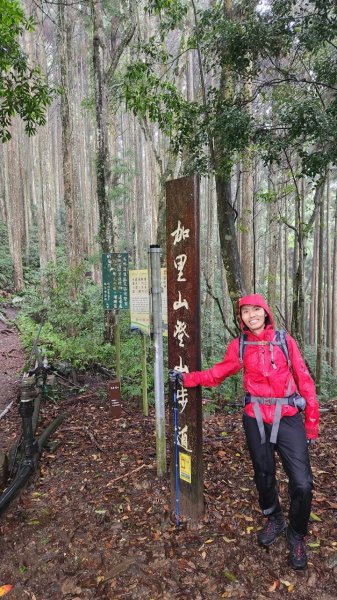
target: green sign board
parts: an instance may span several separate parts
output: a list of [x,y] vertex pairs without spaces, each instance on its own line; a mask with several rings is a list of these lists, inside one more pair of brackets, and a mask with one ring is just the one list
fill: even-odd
[[128,263],[128,253],[103,253],[102,258],[103,297],[103,305],[105,310],[124,309],[129,309],[129,286]]

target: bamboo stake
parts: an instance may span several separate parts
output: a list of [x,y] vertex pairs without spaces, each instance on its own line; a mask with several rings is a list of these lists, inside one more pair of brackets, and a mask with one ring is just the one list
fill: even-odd
[[143,464],[131,471],[114,479],[106,485],[109,486],[114,485],[114,483],[139,471],[145,467],[147,467],[150,465]]
[[14,401],[12,401],[4,410],[0,415],[0,420],[5,416],[10,409],[13,404]]

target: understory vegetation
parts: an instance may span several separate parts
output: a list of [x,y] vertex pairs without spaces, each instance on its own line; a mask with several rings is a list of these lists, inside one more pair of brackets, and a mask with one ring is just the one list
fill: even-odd
[[[95,284],[90,275],[97,263],[85,261],[76,270],[69,270],[67,262],[60,251],[61,256],[56,267],[51,265],[43,276],[43,290],[37,261],[31,260],[25,271],[27,279],[23,293],[19,296],[21,307],[17,318],[23,344],[27,354],[27,368],[32,368],[33,364],[28,364],[34,342],[38,336],[37,344],[42,355],[47,357],[49,363],[53,365],[64,363],[79,373],[102,365],[114,374],[116,369],[116,347],[105,340],[104,321],[104,312],[102,302],[102,288],[100,284]],[[141,346],[140,336],[136,332],[131,332],[129,311],[120,311],[119,318],[121,330],[121,363],[123,396],[129,398],[142,397]],[[204,309],[202,313],[202,367],[206,369],[222,359],[229,339],[228,333],[224,330],[219,311]],[[211,389],[204,388],[205,410],[211,412],[224,409],[229,410],[239,402],[242,395],[242,378],[239,374],[230,378],[217,388]],[[3,290],[12,291],[10,286],[12,267],[6,245],[6,228],[2,225],[0,230],[3,243],[0,250],[1,286]],[[337,383],[326,360],[323,363],[323,377],[320,397],[321,401],[337,395]],[[147,338],[147,376],[149,400],[154,402],[153,387],[153,376],[154,358],[151,340]],[[307,347],[305,355],[310,369],[314,372],[316,354],[313,348]],[[164,366],[167,367],[167,348],[164,338]]]
[[[94,284],[91,278],[85,275],[90,267],[85,261],[76,271],[69,270],[65,260],[56,267],[50,268],[44,279],[44,295],[42,296],[40,287],[33,285],[26,286],[18,321],[25,350],[29,353],[36,339],[41,353],[52,364],[67,363],[70,368],[80,372],[100,366],[107,368],[114,374],[116,369],[116,350],[114,345],[104,339],[104,316],[101,285]],[[129,315],[126,311],[121,311],[119,317],[122,344],[121,361],[123,392],[128,397],[141,396],[141,350],[139,337],[131,333]],[[148,379],[151,390],[153,378],[151,373],[150,352],[148,366]],[[74,299],[74,289],[76,289],[76,296]]]

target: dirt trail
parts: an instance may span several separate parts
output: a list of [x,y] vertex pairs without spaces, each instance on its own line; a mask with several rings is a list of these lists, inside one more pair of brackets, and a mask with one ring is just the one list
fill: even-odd
[[[22,368],[24,364],[24,354],[18,334],[15,326],[11,324],[7,325],[0,319],[0,413],[6,408],[11,401],[16,399],[17,395]],[[10,322],[15,318],[17,312],[13,309],[10,308],[1,310],[1,314]]]
[[[337,403],[334,399],[326,403],[327,412],[322,413],[321,435],[312,455],[315,490],[308,542],[309,569],[302,573],[294,573],[287,564],[287,546],[283,535],[267,552],[256,545],[256,535],[261,522],[250,463],[245,446],[240,412],[215,414],[204,421],[204,456],[205,516],[198,523],[176,531],[170,505],[170,480],[156,477],[154,411],[151,406],[148,418],[143,416],[136,403],[123,403],[128,415],[118,420],[111,419],[104,394],[91,384],[86,391],[66,393],[60,388],[53,400],[44,401],[39,426],[41,432],[59,413],[67,412],[68,416],[53,436],[52,443],[41,455],[38,471],[0,519],[0,587],[7,584],[13,586],[5,600],[69,600],[220,600],[224,598],[239,598],[247,600],[276,600],[293,597],[297,600],[337,600],[337,490],[336,479]],[[6,404],[14,398],[18,375],[23,363],[23,354],[15,330],[4,333],[1,325],[0,336],[2,354],[0,384]],[[18,412],[14,408],[0,422],[0,432],[6,432],[6,442],[19,431]],[[288,483],[280,469],[278,486],[286,511]]]

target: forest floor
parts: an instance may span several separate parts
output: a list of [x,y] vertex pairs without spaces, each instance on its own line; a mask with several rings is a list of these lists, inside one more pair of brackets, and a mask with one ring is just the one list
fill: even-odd
[[[67,417],[53,435],[51,444],[41,455],[38,470],[0,518],[0,594],[3,585],[13,586],[6,596],[10,600],[177,600],[216,600],[224,598],[258,599],[294,597],[298,600],[337,600],[337,486],[336,482],[337,398],[326,402],[322,413],[321,436],[311,453],[315,484],[315,490],[308,542],[308,569],[303,572],[293,572],[287,564],[287,545],[282,535],[268,551],[257,546],[256,537],[261,521],[241,424],[241,412],[215,414],[204,420],[205,514],[198,524],[186,523],[184,528],[176,530],[170,507],[170,481],[157,476],[155,458],[155,421],[153,408],[147,418],[143,416],[136,402],[123,403],[123,417],[117,420],[110,418],[104,394],[105,385],[92,375],[84,390],[72,391],[60,384],[57,399],[44,401],[39,427],[41,431],[55,416],[67,411]],[[1,449],[7,452],[17,438],[20,426],[16,400],[18,383],[24,357],[16,330],[0,322],[0,412],[13,400],[13,406],[0,421]],[[279,470],[280,494],[286,505],[287,485],[283,472]]]

